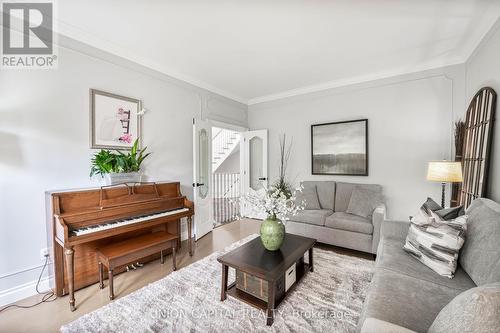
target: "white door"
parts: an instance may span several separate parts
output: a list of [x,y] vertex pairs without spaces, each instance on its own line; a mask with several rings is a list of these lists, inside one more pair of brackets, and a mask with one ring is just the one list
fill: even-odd
[[193,179],[194,202],[195,208],[194,224],[195,240],[197,240],[205,235],[213,229],[214,222],[212,213],[211,180],[212,165],[211,160],[211,148],[212,142],[211,125],[209,121],[204,121],[193,118],[193,159],[194,163],[193,168],[194,172]]
[[[241,143],[242,150],[240,163],[242,182],[241,186],[242,190],[242,195],[258,192],[261,194],[265,192],[268,184],[268,132],[267,128],[262,130],[257,130],[244,132],[241,134],[242,138]],[[255,213],[247,204],[243,203],[241,210],[243,216],[260,219],[266,218],[265,212]]]

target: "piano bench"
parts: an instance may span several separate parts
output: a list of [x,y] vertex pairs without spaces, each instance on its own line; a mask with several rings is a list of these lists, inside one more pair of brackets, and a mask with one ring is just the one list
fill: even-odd
[[165,231],[151,233],[128,239],[124,241],[109,244],[103,247],[96,249],[96,253],[99,267],[99,288],[104,289],[103,278],[103,266],[108,267],[109,291],[109,299],[114,300],[113,281],[113,270],[118,267],[124,266],[128,264],[134,263],[147,256],[161,252],[161,265],[164,261],[163,250],[172,248],[173,270],[176,271],[176,250],[178,237]]

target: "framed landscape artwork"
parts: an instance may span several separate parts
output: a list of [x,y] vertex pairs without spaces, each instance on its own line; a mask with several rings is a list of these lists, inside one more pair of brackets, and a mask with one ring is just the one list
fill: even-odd
[[311,130],[312,174],[317,175],[349,175],[368,176],[368,119],[346,121],[312,125]]
[[141,101],[139,100],[110,93],[98,90],[90,89],[90,126],[91,148],[102,149],[130,149],[136,139],[141,137],[141,118],[139,115],[142,108]]

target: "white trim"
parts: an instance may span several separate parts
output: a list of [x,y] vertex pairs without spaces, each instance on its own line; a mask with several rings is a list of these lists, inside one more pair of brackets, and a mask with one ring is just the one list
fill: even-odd
[[215,120],[208,118],[207,119],[208,121],[209,119],[213,127],[217,127],[231,130],[241,132],[245,132],[249,130],[248,127],[245,127],[226,122]]
[[[0,306],[4,306],[32,296],[37,294],[36,289],[37,280],[36,280],[23,284],[4,290],[0,291]],[[39,290],[43,292],[50,291],[50,287],[49,282],[50,278],[48,276],[41,279],[39,286]]]
[[475,46],[468,56],[465,62],[466,64],[470,62],[470,61],[484,45],[488,43],[488,42],[492,37],[499,28],[500,30],[500,18],[498,18],[486,33],[479,40],[476,44]]
[[[13,271],[0,275],[0,280],[4,278],[19,274],[29,271],[41,268],[45,265],[43,264],[39,264],[41,265],[35,265],[29,266],[25,268],[15,271]],[[50,266],[52,263],[50,260],[47,264],[47,266]],[[3,291],[0,291],[0,295],[1,293]]]
[[[215,94],[246,105],[247,99],[220,88],[214,86],[208,83],[179,72],[143,57],[137,55],[111,41],[105,40],[96,35],[90,34],[59,19],[57,20],[58,26],[56,33],[58,36],[56,44],[60,47],[83,53],[80,49],[72,44],[75,42],[84,44],[87,49],[95,49],[106,52],[112,55],[126,60],[147,68],[161,74],[180,81]],[[93,54],[95,52],[90,52],[92,56],[103,60],[107,60]]]
[[112,41],[106,40],[96,35],[92,34],[59,19],[58,22],[58,34],[62,36],[59,40],[59,45],[76,51],[81,52],[79,49],[62,40],[68,39],[85,44],[88,47],[107,52],[114,56],[122,58],[166,76],[172,79],[178,80],[193,86],[240,103],[247,106],[321,91],[336,88],[409,74],[455,65],[464,64],[474,55],[484,42],[488,40],[492,33],[500,24],[500,17],[484,34],[477,42],[471,44],[470,50],[466,51],[463,58],[457,56],[454,60],[441,63],[429,63],[417,66],[411,69],[398,69],[329,81],[271,94],[248,99],[228,91],[212,85],[206,82],[182,73],[155,62],[134,54]]
[[432,64],[416,67],[412,70],[397,70],[382,72],[349,78],[330,81],[319,84],[303,87],[265,96],[255,98],[248,100],[248,106],[287,98],[302,95],[318,92],[326,90],[364,83],[386,79],[404,75],[413,74],[430,70],[434,70],[451,66],[456,65],[464,64],[465,60],[457,60],[447,63]]
[[59,19],[58,22],[58,32],[63,38],[59,38],[59,45],[76,51],[81,52],[78,48],[71,45],[64,39],[68,39],[85,44],[89,48],[100,50],[147,68],[172,79],[178,80],[193,86],[240,103],[248,106],[280,99],[317,92],[329,89],[394,77],[397,76],[466,63],[499,23],[500,19],[495,22],[473,46],[468,52],[465,52],[464,57],[456,57],[454,60],[442,63],[429,63],[417,66],[409,70],[404,68],[341,79],[329,81],[271,94],[248,99],[228,91],[212,85],[206,82],[182,73],[140,56],[132,54],[124,48],[111,41],[105,40],[98,36],[87,32],[81,29]]

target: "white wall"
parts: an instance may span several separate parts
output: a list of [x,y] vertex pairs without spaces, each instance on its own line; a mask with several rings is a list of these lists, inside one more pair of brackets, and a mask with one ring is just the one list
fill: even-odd
[[[297,182],[303,180],[333,180],[363,183],[377,183],[383,185],[388,202],[389,218],[406,219],[415,212],[428,195],[440,200],[440,185],[425,181],[427,161],[452,157],[452,123],[455,118],[455,110],[463,110],[464,66],[455,66],[447,68],[408,75],[347,87],[341,88],[249,106],[249,125],[251,129],[269,128],[270,181],[277,177],[278,163],[279,135],[286,132],[287,137],[293,136],[293,148],[288,171],[290,179]],[[335,176],[319,176],[311,174],[311,157],[310,124],[348,120],[362,118],[369,118],[369,177]]]
[[62,38],[61,43],[69,48],[59,49],[59,68],[54,70],[19,71],[13,70],[0,72],[0,273],[0,305],[33,294],[34,284],[41,268],[40,249],[46,247],[46,240],[44,190],[92,186],[98,184],[89,179],[89,160],[93,151],[89,149],[89,88],[95,88],[140,99],[148,110],[143,122],[143,139],[149,150],[153,153],[145,163],[146,174],[155,180],[174,180],[182,182],[182,193],[192,198],[192,117],[198,117],[215,119],[247,127],[247,106],[243,105],[121,59],[67,39]]
[[[491,149],[491,159],[489,179],[489,188],[487,196],[500,203],[500,129],[499,120],[500,108],[499,104],[500,96],[500,19],[493,27],[466,63],[466,68],[467,104],[479,89],[486,86],[492,87],[496,91],[497,95],[496,121],[494,125],[493,138],[493,143]],[[464,109],[464,115],[466,110]]]

